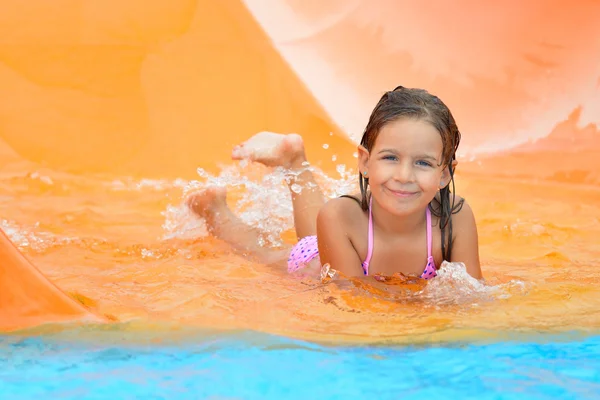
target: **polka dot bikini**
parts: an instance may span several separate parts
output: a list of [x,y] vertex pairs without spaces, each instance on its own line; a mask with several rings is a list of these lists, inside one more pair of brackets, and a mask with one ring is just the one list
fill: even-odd
[[[317,235],[303,237],[293,248],[287,262],[289,273],[293,273],[303,268],[312,260],[319,257]],[[428,207],[426,211],[427,221],[427,235],[428,255],[427,264],[420,278],[427,279],[431,279],[437,275],[437,269],[432,254],[432,240],[431,213]],[[373,249],[373,224],[371,210],[372,197],[369,206],[369,223],[368,254],[366,259],[362,264],[365,275],[368,275],[369,265]]]

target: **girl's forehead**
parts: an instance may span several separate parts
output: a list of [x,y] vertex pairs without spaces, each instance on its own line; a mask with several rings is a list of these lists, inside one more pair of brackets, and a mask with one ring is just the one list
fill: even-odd
[[375,141],[374,148],[394,148],[399,149],[415,148],[420,150],[441,151],[443,147],[443,143],[440,134],[432,124],[424,120],[404,118],[386,124],[381,128]]

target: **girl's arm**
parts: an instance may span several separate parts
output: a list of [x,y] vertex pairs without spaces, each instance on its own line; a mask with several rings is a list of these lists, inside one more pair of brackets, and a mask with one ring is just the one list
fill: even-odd
[[478,235],[475,218],[471,208],[465,201],[460,211],[452,216],[453,230],[453,237],[454,241],[452,247],[451,262],[460,262],[465,264],[468,273],[476,279],[482,279],[482,274],[480,266],[478,242]]
[[350,240],[348,229],[347,217],[344,213],[344,203],[338,199],[332,199],[325,204],[321,209],[317,218],[317,234],[320,260],[323,265],[328,263],[333,269],[348,277],[355,276],[364,276],[360,258]]

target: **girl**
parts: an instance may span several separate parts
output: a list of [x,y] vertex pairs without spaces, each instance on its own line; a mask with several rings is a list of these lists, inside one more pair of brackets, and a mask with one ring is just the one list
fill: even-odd
[[267,263],[287,262],[288,272],[319,270],[324,264],[348,277],[379,274],[390,276],[397,272],[432,279],[443,261],[464,263],[469,274],[478,280],[482,277],[479,260],[477,231],[474,217],[470,206],[449,189],[454,186],[454,173],[457,163],[455,155],[460,139],[460,133],[451,112],[439,98],[421,89],[411,89],[400,86],[382,96],[371,115],[358,148],[360,194],[326,201],[307,166],[302,139],[297,134],[283,135],[261,132],[233,150],[232,159],[247,159],[269,166],[280,166],[292,171],[287,185],[299,185],[303,190],[291,190],[295,229],[299,241],[291,250],[275,251],[258,246],[259,231],[241,222],[227,206],[225,189],[211,188],[188,196],[187,203],[193,212],[206,219],[209,232],[231,244],[236,249]]

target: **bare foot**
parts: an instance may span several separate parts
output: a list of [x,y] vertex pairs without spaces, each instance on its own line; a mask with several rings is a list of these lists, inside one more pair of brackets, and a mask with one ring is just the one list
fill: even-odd
[[227,209],[226,196],[226,189],[224,188],[215,186],[196,191],[189,194],[186,200],[186,204],[190,209],[193,212],[197,215],[208,220],[212,218],[215,214],[224,209]]
[[286,168],[292,168],[301,167],[306,160],[304,150],[303,140],[300,135],[294,134],[280,134],[269,132],[260,132],[251,137],[250,139],[234,148],[232,152],[232,159],[237,160],[247,159],[271,167],[275,167],[280,166]]

